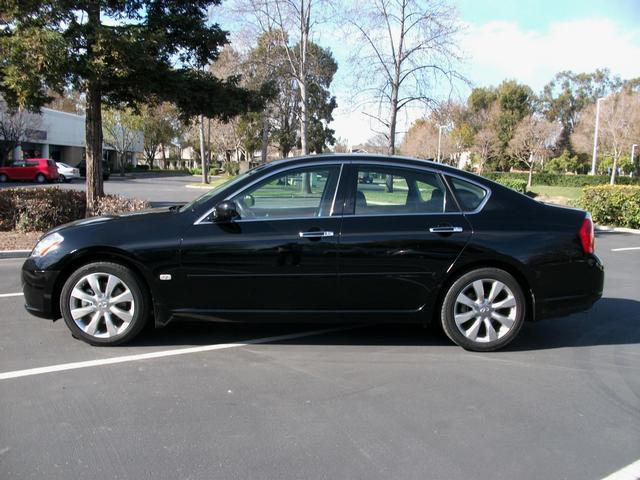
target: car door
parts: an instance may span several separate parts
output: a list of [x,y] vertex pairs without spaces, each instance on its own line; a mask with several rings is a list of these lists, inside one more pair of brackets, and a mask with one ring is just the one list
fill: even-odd
[[212,216],[206,216],[189,228],[184,236],[181,249],[181,260],[185,283],[183,308],[213,311],[218,310],[323,310],[335,308],[337,301],[337,241],[341,222],[340,212],[334,210],[337,186],[342,168],[340,163],[324,163],[302,167],[289,167],[266,176],[228,197],[237,207],[241,218],[228,222],[216,222]]
[[25,180],[26,178],[25,174],[26,170],[25,161],[21,160],[17,160],[12,162],[9,175],[12,180]]
[[21,170],[23,170],[23,179],[28,180],[34,180],[37,174],[40,173],[40,166],[38,161],[34,160],[25,160],[25,167]]
[[441,176],[437,172],[415,167],[401,167],[379,163],[352,163],[345,175],[347,193],[339,247],[341,307],[348,310],[380,310],[417,311],[436,295],[446,271],[460,253],[471,236],[470,224],[460,212]]

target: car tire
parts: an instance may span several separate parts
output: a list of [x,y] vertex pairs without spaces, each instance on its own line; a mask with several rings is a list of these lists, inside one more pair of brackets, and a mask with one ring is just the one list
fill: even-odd
[[150,308],[150,301],[142,281],[132,270],[120,264],[109,262],[97,262],[84,265],[71,274],[64,284],[60,297],[60,310],[67,326],[76,338],[95,346],[111,346],[123,344],[133,339],[145,326]]
[[59,174],[58,181],[61,183],[66,183],[67,181],[66,177],[62,174]]
[[42,184],[46,182],[47,180],[46,176],[44,174],[40,173],[36,175],[35,180],[38,183]]
[[8,181],[9,179],[7,175],[3,173],[1,174],[0,175],[0,183],[4,183]]
[[503,270],[495,268],[481,268],[466,273],[458,278],[448,289],[441,306],[441,320],[443,329],[448,337],[455,343],[465,349],[473,351],[494,351],[502,348],[514,340],[523,325],[526,312],[526,301],[520,285],[512,275]]

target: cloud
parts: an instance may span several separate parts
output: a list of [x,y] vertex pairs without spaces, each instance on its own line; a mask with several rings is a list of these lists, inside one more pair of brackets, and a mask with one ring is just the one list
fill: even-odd
[[608,19],[585,19],[551,23],[545,31],[525,30],[514,22],[497,21],[476,25],[471,23],[461,40],[462,48],[467,56],[466,75],[477,86],[496,85],[506,78],[513,78],[529,85],[538,92],[558,71],[571,70],[578,72],[589,72],[599,68],[609,68],[613,74],[617,74],[625,78],[640,76],[637,60],[640,56],[640,34],[636,31],[625,31],[613,21]]

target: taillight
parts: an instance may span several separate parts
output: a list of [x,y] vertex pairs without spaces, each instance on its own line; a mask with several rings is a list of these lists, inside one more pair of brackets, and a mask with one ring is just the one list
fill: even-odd
[[582,247],[584,253],[593,254],[595,250],[595,241],[594,226],[590,215],[588,213],[585,218],[579,231],[579,236]]

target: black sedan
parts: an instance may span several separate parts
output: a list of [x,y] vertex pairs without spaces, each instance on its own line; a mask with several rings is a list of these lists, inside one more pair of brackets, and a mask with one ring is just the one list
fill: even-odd
[[[117,345],[133,339],[151,318],[157,328],[182,319],[225,321],[400,322],[441,323],[450,340],[467,349],[485,352],[503,347],[514,339],[525,322],[586,310],[602,296],[604,267],[594,252],[594,233],[590,216],[584,211],[543,204],[486,179],[435,163],[407,158],[360,155],[331,155],[290,159],[262,165],[215,188],[188,205],[122,215],[85,219],[59,227],[45,234],[23,265],[22,276],[27,311],[47,319],[63,318],[74,336],[93,345]],[[372,178],[370,183],[360,183],[359,178]]]

